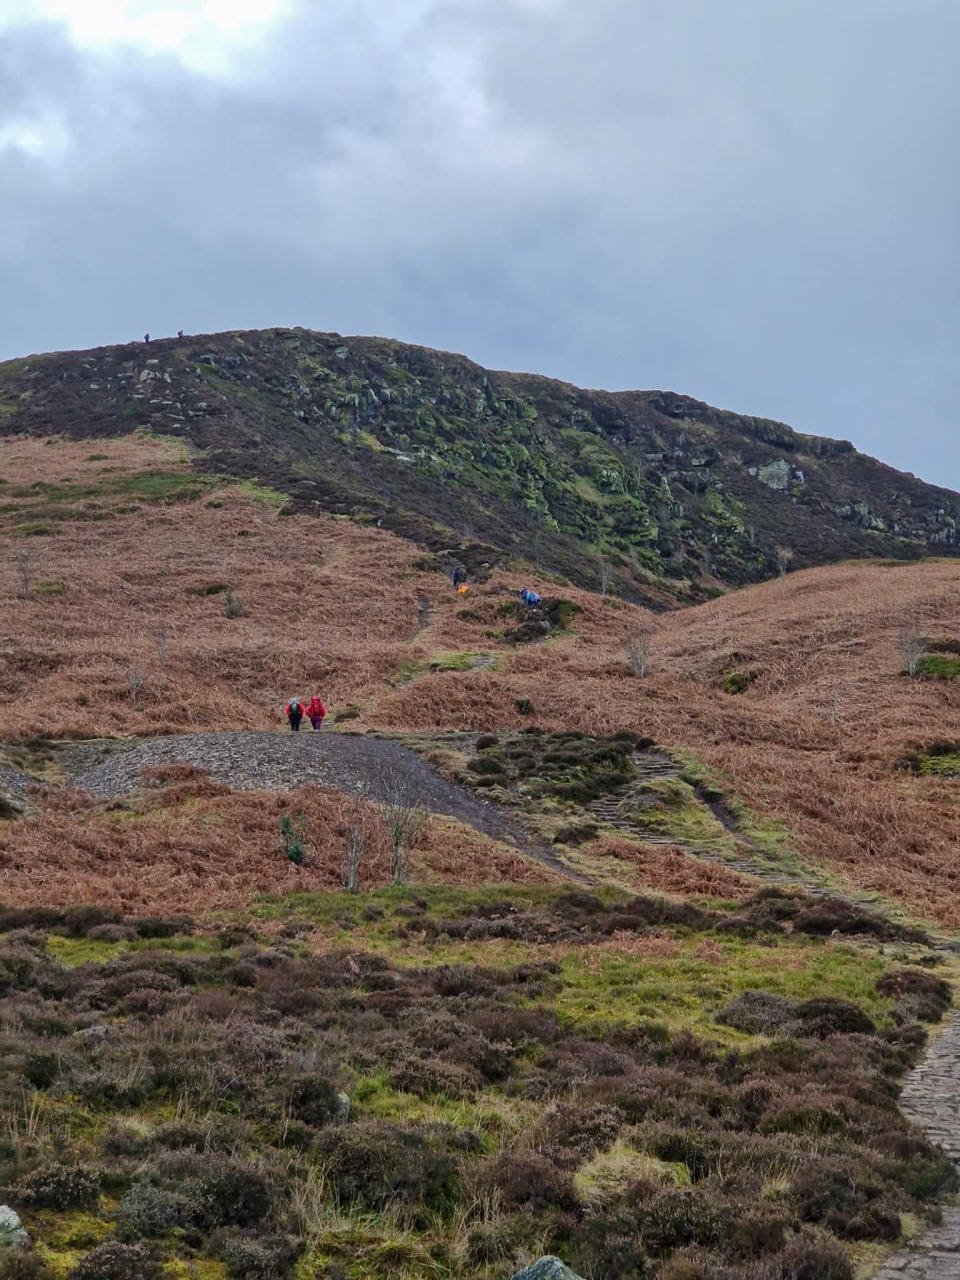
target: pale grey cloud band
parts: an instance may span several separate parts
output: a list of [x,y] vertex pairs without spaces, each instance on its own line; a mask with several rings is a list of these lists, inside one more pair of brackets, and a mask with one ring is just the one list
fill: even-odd
[[957,141],[960,130],[960,5],[947,0],[525,0],[329,0],[296,6],[223,76],[201,75],[168,56],[80,48],[61,26],[32,19],[22,0],[20,24],[0,31],[0,356],[125,340],[140,334],[288,324],[386,335],[459,350],[490,366],[548,373],[589,386],[673,388],[738,410],[783,418],[803,430],[852,438],[858,446],[929,480],[960,487],[957,336],[960,290]]

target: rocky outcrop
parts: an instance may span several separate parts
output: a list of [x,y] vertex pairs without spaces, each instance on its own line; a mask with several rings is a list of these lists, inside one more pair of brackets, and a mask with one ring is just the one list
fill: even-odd
[[511,1280],[583,1280],[579,1276],[557,1258],[553,1256],[545,1256],[514,1274]]
[[849,443],[795,432],[783,423],[730,413],[673,392],[592,392],[541,377],[487,371],[462,357],[388,341],[293,329],[219,334],[36,357],[0,365],[0,425],[4,431],[95,437],[143,429],[184,438],[203,453],[196,466],[221,473],[258,478],[289,494],[298,509],[328,511],[380,522],[438,552],[481,543],[491,555],[521,554],[594,588],[603,556],[621,594],[656,605],[701,598],[719,582],[736,585],[776,574],[776,546],[790,545],[796,567],[861,555],[910,556],[956,549],[960,498],[860,455]]
[[10,1207],[6,1205],[0,1205],[0,1260],[4,1255],[17,1250],[27,1248],[31,1243],[29,1235],[23,1227],[18,1214]]

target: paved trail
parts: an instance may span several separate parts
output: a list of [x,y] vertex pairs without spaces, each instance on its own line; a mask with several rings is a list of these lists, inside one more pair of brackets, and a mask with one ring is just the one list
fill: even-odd
[[[960,1161],[960,1013],[956,1013],[949,1025],[935,1040],[925,1058],[908,1076],[901,1098],[901,1107],[906,1115],[925,1130],[931,1139],[938,1142],[955,1161]],[[944,1208],[942,1224],[929,1230],[891,1258],[875,1276],[873,1280],[960,1280],[960,1207]]]

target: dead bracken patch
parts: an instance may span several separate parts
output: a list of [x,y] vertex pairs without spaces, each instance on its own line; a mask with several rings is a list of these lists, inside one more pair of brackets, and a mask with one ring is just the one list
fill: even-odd
[[[92,803],[87,796],[53,789],[40,796],[38,816],[0,828],[0,902],[18,906],[96,902],[129,912],[176,911],[203,912],[247,908],[255,895],[340,889],[347,827],[353,800],[337,789],[302,788],[285,797],[269,792],[232,792],[201,774],[181,766],[154,780],[162,784],[128,800]],[[545,883],[554,878],[547,869],[516,852],[448,819],[431,820],[414,852],[418,878],[456,883]],[[360,884],[367,889],[390,882],[389,850],[372,812],[370,824],[376,834],[360,870]],[[302,867],[294,866],[283,853],[278,824],[284,813],[304,814],[307,828],[307,859]]]

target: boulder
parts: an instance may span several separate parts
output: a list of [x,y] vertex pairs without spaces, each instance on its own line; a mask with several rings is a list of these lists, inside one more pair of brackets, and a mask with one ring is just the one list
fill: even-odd
[[511,1280],[584,1280],[579,1276],[557,1258],[553,1256],[546,1256],[524,1268],[513,1276]]
[[27,1232],[23,1227],[20,1218],[14,1210],[6,1205],[0,1205],[0,1256],[8,1252],[29,1246],[30,1238]]
[[349,1096],[342,1091],[338,1091],[336,1104],[334,1109],[333,1118],[340,1122],[345,1122],[349,1120],[351,1104]]

